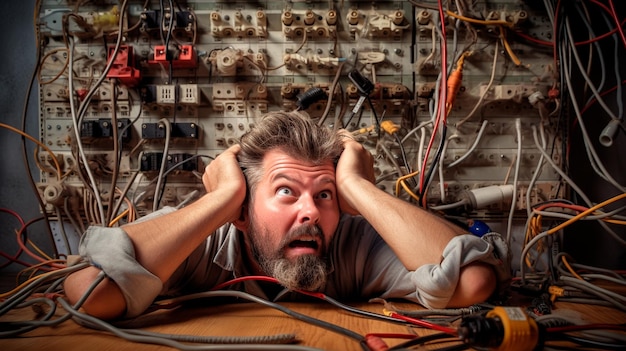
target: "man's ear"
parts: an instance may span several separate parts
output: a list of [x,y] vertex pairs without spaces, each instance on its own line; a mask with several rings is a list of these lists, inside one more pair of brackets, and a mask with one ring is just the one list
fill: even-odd
[[242,232],[247,233],[248,228],[249,224],[249,218],[248,205],[246,204],[241,207],[241,213],[238,219],[232,222],[235,226],[236,228]]

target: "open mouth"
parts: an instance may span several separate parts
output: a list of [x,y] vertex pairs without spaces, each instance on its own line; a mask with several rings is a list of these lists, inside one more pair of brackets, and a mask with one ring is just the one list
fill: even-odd
[[295,240],[289,243],[288,246],[290,248],[310,248],[316,250],[320,247],[316,239],[304,239],[302,240]]
[[289,242],[285,247],[285,252],[287,257],[291,257],[306,254],[318,254],[321,247],[321,243],[320,238],[315,236],[307,235],[305,236],[299,237]]

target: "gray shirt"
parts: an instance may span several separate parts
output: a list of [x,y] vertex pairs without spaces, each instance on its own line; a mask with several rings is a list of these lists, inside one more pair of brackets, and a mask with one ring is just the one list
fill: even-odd
[[[374,297],[389,298],[402,298],[433,308],[445,307],[458,283],[459,268],[469,263],[478,260],[497,265],[502,264],[501,260],[493,255],[493,246],[486,241],[471,235],[463,235],[453,238],[444,251],[440,264],[426,265],[414,271],[407,270],[392,250],[365,219],[359,216],[343,215],[328,250],[330,269],[326,284],[321,292],[336,299],[345,300],[365,299]],[[121,228],[90,227],[82,238],[79,253],[105,272],[121,289],[126,301],[128,317],[139,315],[160,295],[178,295],[207,290],[234,278],[252,275],[243,258],[243,235],[231,224],[226,224],[210,236],[188,257],[167,282],[162,284],[160,279],[139,265],[134,257],[134,249],[130,240]],[[272,299],[276,292],[253,281],[247,281],[228,288],[245,291],[260,297]],[[157,215],[172,211],[172,209],[165,209],[152,214]]]

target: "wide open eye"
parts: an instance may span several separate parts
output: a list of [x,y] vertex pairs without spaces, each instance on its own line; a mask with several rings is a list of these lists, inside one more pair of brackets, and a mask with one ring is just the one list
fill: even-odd
[[318,198],[320,199],[327,200],[331,200],[333,197],[333,192],[329,190],[325,190],[327,191],[323,191],[318,194]]
[[283,186],[283,187],[278,188],[276,192],[277,195],[288,196],[289,196],[293,195],[293,191],[290,188],[286,187]]

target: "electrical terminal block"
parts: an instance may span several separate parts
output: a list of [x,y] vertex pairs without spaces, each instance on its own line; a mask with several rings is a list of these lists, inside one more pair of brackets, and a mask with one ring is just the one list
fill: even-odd
[[[198,125],[194,123],[171,123],[170,138],[175,138],[198,139]],[[142,139],[164,139],[166,136],[166,131],[165,126],[161,123],[142,123]]]
[[202,101],[202,95],[200,87],[198,84],[179,84],[178,89],[179,102],[182,104],[196,105],[200,105]]
[[307,69],[314,72],[319,72],[323,70],[333,70],[337,68],[341,62],[343,62],[347,59],[338,57],[324,57],[317,55],[311,55],[306,57],[299,54],[285,54],[283,57],[283,63],[288,70],[300,70]]
[[305,11],[300,11],[284,10],[281,16],[282,31],[286,38],[293,40],[305,36],[311,39],[330,39],[336,36],[336,28],[337,14],[335,10],[329,10],[325,15],[317,14],[313,10],[309,9]]
[[[319,89],[324,93],[324,97],[314,102],[307,106],[307,110],[311,115],[312,119],[316,115],[316,111],[323,110],[325,105],[328,100],[328,95],[330,91],[330,84],[326,83],[312,84],[304,84],[289,83],[281,85],[280,93],[282,100],[282,105],[285,110],[291,110],[299,108],[300,106],[298,101],[305,93],[314,89]],[[333,99],[337,99],[341,93],[337,90],[335,90]]]
[[245,14],[240,11],[236,11],[232,17],[226,13],[223,14],[218,11],[211,12],[210,16],[211,28],[211,33],[216,39],[237,38],[239,39],[256,37],[262,39],[267,37],[267,31],[268,21],[266,13],[262,10],[258,10],[252,14]]
[[167,51],[164,45],[159,45],[154,47],[154,53],[153,60],[149,61],[149,63],[154,64],[161,65],[165,68],[169,67],[170,63],[174,69],[184,68],[189,69],[196,68],[198,65],[197,53],[192,45],[181,45],[174,50],[168,49]]
[[[184,171],[189,172],[198,170],[198,164],[197,159],[193,158],[194,155],[186,153],[175,153],[167,155],[166,163],[166,169],[172,169],[175,165],[174,172]],[[149,152],[142,154],[140,162],[140,170],[143,172],[152,172],[159,171],[161,167],[163,158],[163,152]]]
[[[136,86],[141,81],[141,72],[135,68],[135,59],[132,46],[121,45],[115,57],[112,65],[107,74],[107,78],[115,78],[121,83],[130,87]],[[110,62],[113,58],[115,51],[115,47],[109,47],[107,59]]]
[[141,22],[139,29],[142,33],[146,33],[156,38],[160,37],[160,33],[166,34],[170,30],[174,35],[179,35],[191,33],[194,29],[196,19],[194,13],[186,10],[174,9],[174,16],[172,21],[172,14],[168,6],[163,11],[159,10],[144,10],[139,13],[139,17]]
[[362,14],[357,10],[348,11],[347,20],[350,34],[354,36],[358,33],[364,33],[364,36],[370,39],[389,39],[396,40],[402,37],[404,33],[410,29],[411,25],[406,17],[403,10],[398,9],[387,12],[377,12]]
[[156,102],[159,104],[165,104],[172,105],[177,102],[177,90],[175,85],[156,85]]
[[[80,129],[81,140],[86,143],[89,143],[102,140],[112,141],[113,133],[113,127],[110,119],[100,118],[101,119],[83,121]],[[131,128],[128,128],[131,122],[129,118],[117,119],[117,126],[119,137],[122,142],[128,142],[131,138]]]
[[246,106],[250,106],[260,112],[265,113],[268,109],[268,91],[266,86],[262,84],[251,83],[247,82],[239,82],[237,83],[215,83],[212,87],[212,93],[210,97],[212,106],[215,111],[233,113],[236,115],[246,115]]

